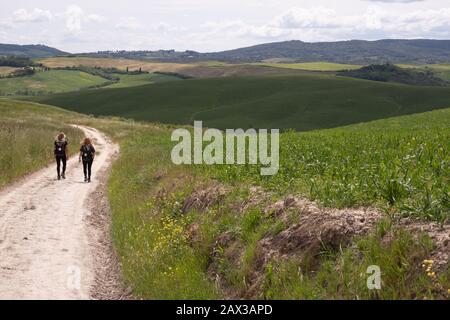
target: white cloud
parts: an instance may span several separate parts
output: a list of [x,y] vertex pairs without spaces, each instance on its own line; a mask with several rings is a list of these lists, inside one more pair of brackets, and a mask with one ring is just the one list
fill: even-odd
[[345,15],[340,15],[334,10],[320,6],[306,9],[304,8],[294,7],[275,17],[267,23],[262,25],[253,25],[238,21],[211,22],[204,24],[205,36],[221,36],[239,37],[270,40],[285,39],[301,39],[307,41],[323,41],[331,39],[371,38],[371,35],[378,35],[382,37],[388,37],[392,35],[409,38],[414,37],[430,37],[434,36],[445,37],[450,37],[450,8],[424,10],[401,13],[394,13],[377,6],[369,6],[363,14]]
[[12,17],[13,22],[19,22],[17,23],[28,22],[43,22],[50,21],[53,17],[52,13],[51,12],[47,10],[43,10],[38,8],[35,8],[31,10],[23,9],[19,9],[13,12],[13,19]]
[[9,29],[13,27],[12,23],[10,22],[12,21],[7,20],[1,21],[0,19],[0,29]]
[[128,30],[136,30],[141,29],[144,27],[143,25],[137,18],[133,17],[123,17],[121,18],[120,18],[118,24],[117,22],[116,27],[117,29]]
[[[19,1],[13,2],[3,1],[0,12],[0,32],[3,32],[3,42],[18,43],[47,42],[64,50],[78,52],[102,49],[126,49],[141,48],[145,49],[172,48],[179,50],[191,49],[201,51],[215,51],[229,49],[261,43],[296,39],[310,42],[361,39],[373,40],[387,38],[425,38],[450,39],[450,6],[448,0],[430,0],[426,1],[404,0],[347,0],[343,1],[319,0],[217,0],[213,1],[207,0],[188,1],[184,0],[146,1],[140,2],[139,9],[122,3],[103,0],[65,0],[58,2],[42,0],[38,6],[29,1]],[[31,26],[31,22],[40,22],[39,27]],[[36,5],[39,9],[33,9]]]
[[108,20],[106,17],[100,15],[94,14],[90,14],[87,16],[87,20],[90,21],[98,23],[100,23],[104,22]]
[[203,27],[208,30],[208,31],[203,34],[204,38],[213,37],[226,37],[231,38],[238,37],[242,37],[269,38],[276,38],[289,35],[289,31],[275,26],[271,23],[264,25],[259,26],[247,24],[242,21],[236,20],[234,21],[210,22],[203,24]]
[[276,17],[272,25],[277,28],[289,29],[293,30],[298,29],[331,29],[332,32],[348,29],[356,29],[360,30],[365,29],[379,29],[392,23],[390,13],[379,9],[378,7],[372,6],[367,9],[365,13],[357,15],[338,15],[335,10],[322,7],[306,8],[293,8]]
[[65,18],[65,25],[68,32],[72,33],[76,33],[82,30],[82,21],[84,16],[84,12],[83,11],[80,7],[73,5],[67,8],[64,14]]
[[154,31],[160,34],[162,33],[163,34],[174,32],[185,32],[189,30],[185,27],[175,26],[168,23],[163,22],[159,22],[150,26],[149,30]]
[[66,29],[69,33],[74,34],[79,33],[83,27],[83,23],[88,22],[100,23],[108,20],[104,17],[96,14],[86,14],[83,9],[75,5],[68,6],[62,15],[65,20],[65,25]]
[[289,29],[320,28],[334,28],[348,26],[352,24],[353,17],[339,17],[334,10],[319,6],[320,7],[307,8],[292,8],[275,18],[273,23],[274,27]]

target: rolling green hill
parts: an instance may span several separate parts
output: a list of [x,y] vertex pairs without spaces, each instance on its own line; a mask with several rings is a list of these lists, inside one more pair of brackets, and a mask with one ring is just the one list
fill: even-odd
[[119,88],[123,88],[143,85],[164,82],[181,80],[181,78],[176,76],[161,74],[153,73],[131,74],[116,74],[114,73],[111,75],[120,79],[120,81],[106,87],[110,89]]
[[400,115],[422,112],[450,106],[450,87],[419,87],[347,78],[330,75],[317,74],[315,75],[287,76],[243,77],[212,79],[197,79],[162,83],[130,88],[116,89],[107,89],[70,93],[46,97],[37,97],[38,101],[84,113],[98,115],[111,115],[156,122],[179,124],[192,124],[194,120],[203,120],[206,126],[221,128],[247,127],[294,129],[302,131],[324,128],[328,128]]
[[44,72],[37,72],[35,75],[0,79],[0,95],[30,95],[54,93],[78,90],[84,88],[101,85],[107,82],[107,80],[84,72],[64,70],[52,70]]

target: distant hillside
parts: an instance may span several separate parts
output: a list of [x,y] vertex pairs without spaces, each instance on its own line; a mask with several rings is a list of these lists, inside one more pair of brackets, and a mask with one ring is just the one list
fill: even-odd
[[388,40],[370,41],[354,40],[350,41],[310,43],[294,40],[281,42],[264,44],[227,51],[210,53],[201,53],[193,51],[178,52],[173,50],[145,51],[107,51],[84,54],[88,56],[105,57],[115,57],[139,59],[150,59],[159,61],[182,62],[214,60],[236,63],[243,62],[257,62],[265,60],[299,62],[317,62],[321,61],[351,64],[407,63],[418,64],[443,63],[450,61],[450,40]]
[[268,59],[279,58],[308,62],[319,61],[358,64],[384,63],[388,62],[393,63],[440,63],[450,61],[450,40],[390,40],[368,41],[353,40],[353,41],[310,43],[299,41],[290,41],[265,44],[233,50],[208,54],[208,57],[213,60],[252,61],[259,61]]
[[26,45],[4,44],[0,44],[0,56],[25,56],[31,58],[43,58],[57,56],[62,55],[66,55],[69,53],[54,48],[43,45]]
[[391,64],[384,64],[382,65],[369,65],[356,70],[351,70],[338,72],[338,75],[382,82],[393,82],[421,86],[444,86],[449,84],[449,83],[435,76],[432,71],[426,70],[404,69]]
[[[325,42],[309,43],[296,40],[264,44],[220,52],[204,53],[189,50],[181,52],[173,50],[143,51],[102,51],[94,53],[79,54],[79,56],[139,59],[144,59],[167,62],[193,62],[213,60],[235,63],[270,61],[309,62],[326,62],[364,65],[389,63],[402,64],[425,64],[446,63],[450,62],[450,40],[388,40],[368,41],[358,40],[335,42]],[[0,55],[21,55],[33,58],[42,58],[70,54],[44,45],[20,45],[0,44]]]

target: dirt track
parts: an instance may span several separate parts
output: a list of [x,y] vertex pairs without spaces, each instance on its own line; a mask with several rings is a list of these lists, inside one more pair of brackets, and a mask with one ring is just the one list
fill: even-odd
[[[89,184],[83,183],[82,165],[78,163],[78,156],[71,158],[67,165],[67,180],[57,181],[55,165],[50,166],[25,178],[0,192],[0,299],[91,299],[95,294],[93,288],[98,285],[97,277],[98,263],[96,245],[92,242],[95,237],[92,220],[96,213],[96,206],[88,201],[106,179],[107,170],[114,156],[118,151],[118,147],[110,142],[103,134],[92,128],[80,127],[88,137],[92,137],[98,153],[93,166],[93,182]],[[77,148],[79,143],[72,141],[70,148]]]

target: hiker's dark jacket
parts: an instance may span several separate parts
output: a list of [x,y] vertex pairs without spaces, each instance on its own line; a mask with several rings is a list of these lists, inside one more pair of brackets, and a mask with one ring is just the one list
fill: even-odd
[[66,156],[66,150],[68,143],[65,139],[61,140],[55,140],[54,145],[55,146],[54,151],[54,155],[57,156]]

